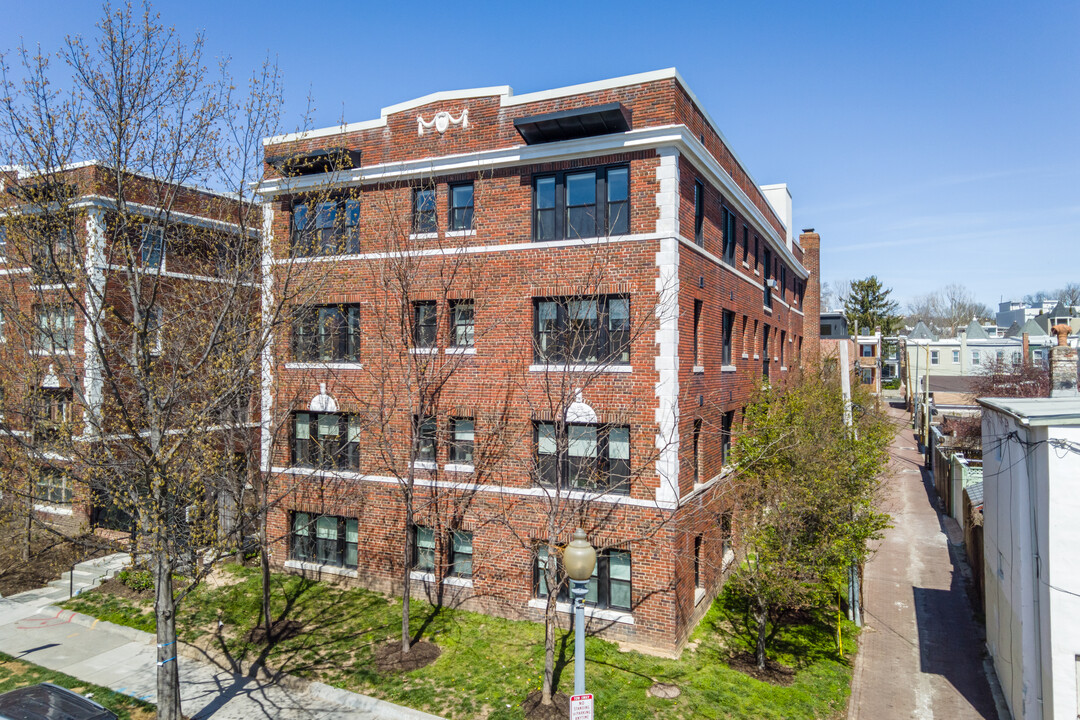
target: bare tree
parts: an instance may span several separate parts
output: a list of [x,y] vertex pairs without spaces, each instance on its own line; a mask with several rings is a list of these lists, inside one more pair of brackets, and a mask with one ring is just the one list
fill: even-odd
[[959,330],[965,327],[974,319],[981,322],[995,317],[993,311],[985,304],[977,301],[963,285],[953,283],[933,292],[918,296],[909,303],[907,321],[912,325],[921,321],[934,330],[947,336],[955,335]]

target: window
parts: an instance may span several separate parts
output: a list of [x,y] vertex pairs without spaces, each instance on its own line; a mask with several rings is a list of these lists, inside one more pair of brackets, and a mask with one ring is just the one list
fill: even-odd
[[36,230],[45,236],[33,244],[31,262],[36,282],[45,283],[59,283],[70,276],[76,260],[69,227],[58,224],[64,220],[58,220],[50,223],[44,223]]
[[702,552],[703,536],[699,534],[694,539],[694,584],[695,588],[703,588],[701,572],[701,556]]
[[737,219],[734,213],[727,206],[722,206],[723,240],[723,260],[730,264],[734,264],[736,240],[736,231]]
[[472,418],[457,417],[459,418],[451,418],[451,431],[452,441],[450,445],[450,462],[458,464],[472,465],[475,439],[475,424]]
[[470,299],[464,300],[451,300],[449,304],[451,328],[451,344],[455,347],[474,347],[474,301]]
[[703,363],[701,355],[702,344],[701,339],[701,322],[702,318],[703,302],[695,299],[693,310],[693,330],[692,343],[693,341],[692,352],[693,362],[695,366],[701,366]]
[[5,224],[0,223],[0,258],[3,258],[7,256],[7,228]]
[[412,303],[413,311],[413,342],[415,348],[436,348],[437,336],[437,305],[435,301],[417,301]]
[[44,305],[36,307],[37,332],[35,339],[35,346],[37,350],[47,353],[71,352],[74,348],[75,330],[75,316],[74,307],[70,305]]
[[939,365],[939,350],[932,350],[930,354],[930,365]]
[[955,365],[960,363],[960,350],[952,350],[952,361]]
[[451,231],[473,230],[474,195],[473,183],[451,185],[449,193],[449,223]]
[[586,424],[556,424],[548,422],[536,422],[535,429],[538,477],[541,483],[627,493],[629,488],[630,434],[628,426],[605,426]]
[[56,468],[41,468],[36,483],[35,499],[43,503],[58,505],[72,503],[73,491],[71,480],[67,474]]
[[425,189],[413,188],[413,232],[418,234],[427,233],[433,233],[438,231],[436,207],[436,194],[434,188]]
[[861,368],[861,383],[869,385],[874,383],[874,369],[869,367]]
[[163,309],[159,307],[149,309],[147,317],[147,335],[149,347],[149,352],[153,355],[160,355],[163,350],[163,335],[162,331],[163,317]]
[[700,246],[704,246],[704,185],[699,181],[695,181],[694,188],[694,196],[695,242]]
[[473,549],[473,532],[458,530],[452,530],[451,535],[451,556],[450,575],[460,577],[472,577]]
[[730,511],[722,513],[720,525],[721,527],[722,549],[722,555],[727,556],[732,549],[732,513]]
[[980,351],[974,349],[971,353],[971,361],[972,365],[979,365],[981,360],[980,355]]
[[735,319],[735,312],[728,310],[724,310],[722,318],[722,332],[722,361],[723,365],[731,365],[733,361],[732,350],[732,338]]
[[757,272],[760,264],[760,243],[759,238],[755,235],[754,242],[754,267],[755,273]]
[[53,445],[64,436],[70,437],[71,431],[73,391],[69,389],[41,388],[34,393],[35,411],[33,430],[35,444],[45,447]]
[[743,225],[742,240],[742,246],[743,250],[742,255],[742,261],[744,264],[748,264],[749,245],[749,234],[747,225]]
[[294,205],[292,216],[291,242],[294,254],[298,256],[322,256],[359,253],[360,200],[356,199],[336,199],[312,205],[304,203]]
[[358,522],[357,518],[350,518],[302,512],[292,512],[290,558],[294,560],[331,566],[353,568],[357,567]]
[[701,440],[703,422],[701,418],[694,418],[693,423],[692,448],[693,456],[693,481],[695,485],[701,482],[702,474],[702,463]]
[[329,305],[304,308],[298,312],[294,322],[293,349],[295,360],[301,362],[309,361],[330,362],[356,362],[359,358],[360,335],[359,320],[360,305],[356,304],[347,305]]
[[875,347],[873,344],[861,344],[860,347],[860,356],[868,358],[874,357],[874,353]]
[[[583,601],[592,607],[630,610],[632,605],[631,558],[628,551],[610,549],[597,552],[596,566],[587,587],[588,591]],[[549,593],[545,571],[549,560],[546,543],[537,548],[534,589],[537,597],[547,597]],[[560,566],[558,570],[559,584],[557,599],[569,601],[569,590]],[[558,562],[558,558],[551,558],[551,562]]]
[[164,229],[157,226],[147,226],[144,230],[140,248],[141,256],[143,267],[161,268],[164,256]]
[[437,428],[436,419],[432,416],[421,416],[413,415],[414,456],[416,462],[432,463],[436,462],[437,435]]
[[435,570],[436,547],[434,530],[428,527],[414,526],[414,547],[413,568],[418,571],[432,574]]
[[535,177],[533,189],[533,237],[538,241],[625,234],[629,228],[629,174],[626,165],[583,171],[575,171]]
[[630,360],[630,324],[629,299],[621,296],[602,296],[593,298],[548,298],[535,300],[535,357],[537,362],[564,362],[628,364]]
[[1004,352],[1003,350],[999,350],[997,351],[996,352],[996,359],[998,363],[1004,362]]
[[771,280],[772,262],[772,252],[768,249],[764,249],[764,278],[763,303],[766,308],[772,308],[772,284]]
[[360,419],[355,416],[343,413],[320,413],[298,412],[294,414],[292,452],[292,465],[297,466],[330,469],[358,469],[358,443],[361,430]]
[[732,430],[734,418],[734,411],[728,411],[723,413],[722,418],[722,430],[721,434],[722,440],[721,451],[721,464],[726,465],[730,462],[731,450]]

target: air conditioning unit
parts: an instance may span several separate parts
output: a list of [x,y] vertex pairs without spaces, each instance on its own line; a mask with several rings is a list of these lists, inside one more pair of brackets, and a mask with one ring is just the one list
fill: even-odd
[[776,289],[778,286],[777,280],[770,278],[765,281],[766,286],[772,289]]

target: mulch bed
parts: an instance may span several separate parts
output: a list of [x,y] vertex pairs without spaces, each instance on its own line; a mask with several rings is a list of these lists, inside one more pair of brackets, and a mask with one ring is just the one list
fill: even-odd
[[[271,642],[280,642],[289,639],[298,635],[304,630],[304,624],[297,620],[283,619],[279,619],[272,624],[271,633]],[[247,637],[249,641],[258,644],[263,644],[267,642],[265,627],[261,623],[248,632]]]
[[436,645],[428,641],[422,641],[413,644],[409,652],[402,654],[399,640],[384,644],[376,648],[374,656],[377,671],[381,674],[386,675],[412,671],[427,666],[436,660],[441,655],[441,649]]
[[95,590],[102,593],[114,595],[122,598],[140,601],[153,600],[155,591],[151,588],[144,590],[135,590],[126,585],[115,577],[107,580],[96,587]]
[[567,720],[569,716],[569,696],[563,693],[555,693],[552,698],[552,705],[542,705],[542,691],[534,690],[528,694],[527,698],[522,704],[525,716],[529,720]]
[[71,569],[73,564],[105,555],[107,551],[83,546],[74,542],[66,541],[50,533],[37,533],[31,545],[31,557],[29,562],[23,562],[21,555],[24,538],[21,523],[10,521],[0,525],[0,596],[9,596],[21,592],[46,586],[49,582],[60,578],[62,573]]
[[781,686],[788,686],[793,683],[796,673],[795,669],[783,665],[770,659],[766,661],[766,666],[763,670],[758,668],[756,658],[753,654],[747,652],[733,655],[728,661],[729,667],[762,681]]

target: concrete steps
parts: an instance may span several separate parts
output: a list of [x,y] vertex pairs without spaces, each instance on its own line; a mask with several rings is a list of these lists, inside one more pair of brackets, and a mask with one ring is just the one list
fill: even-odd
[[8,599],[17,602],[46,604],[64,601],[82,592],[93,588],[115,575],[130,563],[130,555],[125,552],[86,561],[75,565],[73,570],[64,572],[58,580],[51,581],[45,587],[23,592],[9,597]]

